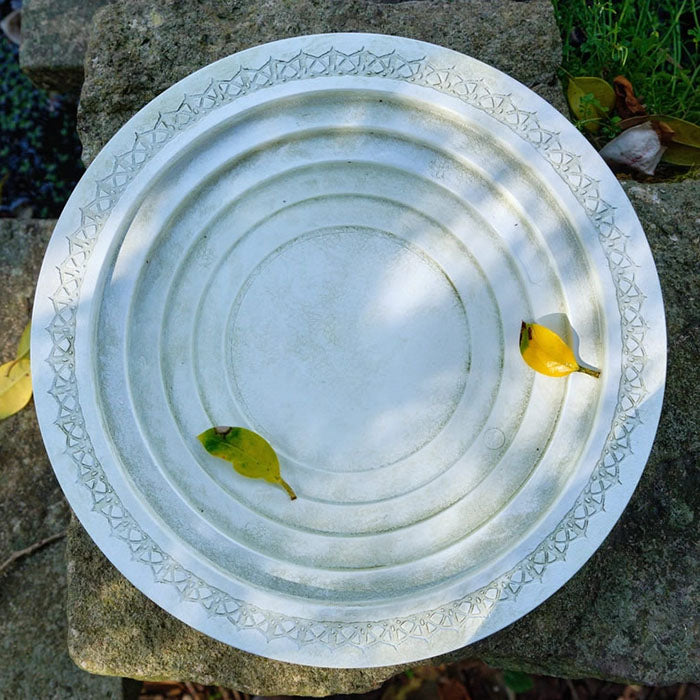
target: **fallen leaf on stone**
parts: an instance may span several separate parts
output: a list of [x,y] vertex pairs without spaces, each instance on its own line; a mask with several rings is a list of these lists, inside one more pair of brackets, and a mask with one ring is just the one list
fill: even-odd
[[583,122],[583,127],[591,132],[597,132],[600,128],[601,122],[611,111],[615,103],[615,90],[606,82],[598,77],[582,77],[570,78],[567,90],[567,97],[569,105],[574,115]]
[[197,436],[202,445],[210,454],[230,462],[238,473],[249,478],[261,478],[268,482],[277,484],[283,487],[292,500],[297,499],[296,495],[289,485],[281,478],[279,462],[275,451],[263,437],[256,433],[245,428],[237,427],[220,426],[211,428]]
[[566,376],[574,372],[580,372],[597,378],[601,375],[599,371],[580,366],[577,362],[573,352],[563,340],[555,333],[546,327],[536,323],[527,323],[523,321],[521,326],[519,344],[521,354],[526,363],[534,370],[547,376],[556,377]]
[[623,76],[618,76],[612,80],[615,94],[615,107],[618,114],[622,119],[637,116],[647,115],[646,108],[635,95],[633,87],[629,80]]
[[610,165],[628,167],[647,175],[653,175],[655,169],[668,147],[662,142],[668,137],[664,135],[663,128],[649,121],[627,129],[604,146],[598,154]]
[[20,411],[29,401],[32,395],[32,385],[29,359],[25,358],[8,362],[0,366],[0,421]]
[[15,359],[0,366],[0,421],[18,412],[28,403],[32,395],[32,386],[29,355],[31,324],[27,324],[20,338]]

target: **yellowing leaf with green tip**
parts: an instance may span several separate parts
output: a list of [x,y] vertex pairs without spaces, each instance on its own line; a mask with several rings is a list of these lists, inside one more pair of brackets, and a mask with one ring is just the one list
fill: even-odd
[[279,462],[275,451],[265,439],[258,434],[245,428],[238,427],[218,426],[205,431],[196,437],[210,454],[230,462],[238,473],[249,478],[260,478],[283,487],[293,501],[297,497],[291,487],[281,478]]
[[4,364],[0,366],[0,421],[18,412],[28,403],[32,395],[32,387],[30,367],[30,362],[27,356]]
[[527,323],[523,321],[521,326],[519,342],[521,355],[527,364],[534,370],[547,376],[556,377],[566,376],[574,372],[581,372],[597,378],[600,376],[600,371],[583,367],[578,364],[570,347],[555,333],[546,327],[536,323]]
[[600,127],[600,121],[608,115],[615,105],[615,93],[613,87],[608,83],[600,78],[583,76],[569,79],[567,90],[567,97],[569,105],[576,118],[583,121],[584,128],[592,132],[598,131]]

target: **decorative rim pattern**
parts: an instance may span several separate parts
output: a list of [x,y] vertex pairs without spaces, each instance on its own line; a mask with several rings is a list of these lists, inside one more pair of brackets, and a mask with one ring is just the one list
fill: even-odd
[[[290,639],[299,647],[317,643],[330,648],[388,645],[395,648],[409,639],[427,640],[438,630],[463,630],[468,619],[486,617],[498,603],[515,600],[524,587],[541,580],[546,568],[564,560],[572,543],[586,535],[589,520],[604,509],[607,492],[620,483],[620,464],[631,452],[630,435],[641,422],[638,407],[649,394],[644,381],[646,358],[644,343],[646,326],[641,313],[645,297],[635,281],[635,264],[627,252],[627,235],[615,224],[615,207],[601,197],[598,181],[583,173],[580,156],[565,149],[558,133],[541,126],[536,112],[520,110],[510,95],[492,92],[482,78],[467,78],[449,66],[435,65],[425,58],[407,59],[395,51],[380,56],[364,48],[348,53],[333,48],[319,55],[301,51],[288,61],[271,56],[258,68],[240,65],[229,80],[210,80],[199,93],[185,94],[178,109],[162,113],[152,128],[136,133],[131,149],[113,157],[112,173],[96,181],[94,199],[81,209],[81,225],[68,239],[69,252],[59,269],[60,283],[51,298],[55,314],[47,329],[53,346],[47,361],[54,375],[50,392],[59,407],[55,423],[65,436],[65,448],[74,465],[80,482],[91,492],[93,510],[106,518],[112,535],[128,546],[133,559],[151,568],[154,581],[176,587],[181,600],[201,605],[208,615],[227,619],[237,630],[254,630],[269,641],[280,638]],[[615,287],[622,332],[622,371],[615,414],[604,448],[586,486],[569,512],[537,548],[510,570],[482,588],[442,606],[405,617],[349,623],[303,619],[260,608],[216,588],[183,567],[143,530],[121,502],[95,455],[78,396],[74,349],[77,311],[83,279],[96,242],[119,197],[154,154],[206,114],[242,96],[281,83],[331,76],[381,77],[427,87],[459,99],[500,122],[538,150],[575,196],[597,231]]]

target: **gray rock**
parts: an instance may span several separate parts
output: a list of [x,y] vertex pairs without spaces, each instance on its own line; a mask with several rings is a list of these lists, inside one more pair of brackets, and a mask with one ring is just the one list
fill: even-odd
[[474,651],[494,665],[551,675],[574,677],[587,675],[613,680],[658,684],[697,680],[700,676],[700,620],[697,613],[700,596],[700,547],[697,535],[700,498],[696,485],[700,450],[697,426],[700,421],[700,409],[692,397],[700,380],[697,346],[697,329],[700,325],[700,278],[697,273],[700,251],[700,182],[690,180],[678,183],[654,184],[625,183],[625,187],[646,232],[659,273],[665,305],[668,339],[668,368],[664,405],[654,445],[642,479],[623,516],[604,543],[579,574],[545,604],[507,630],[473,647]]
[[[647,232],[661,281],[667,313],[669,355],[665,402],[655,444],[639,487],[616,527],[589,562],[566,586],[526,617],[489,638],[436,660],[442,662],[472,657],[481,658],[498,667],[564,677],[597,677],[615,681],[657,684],[692,681],[700,677],[700,653],[697,609],[700,601],[700,552],[697,535],[697,521],[700,510],[696,472],[700,454],[697,426],[700,421],[700,408],[693,397],[700,380],[695,342],[700,320],[698,261],[700,257],[700,181],[687,181],[673,184],[626,184],[626,189]],[[172,678],[232,686],[253,693],[318,695],[361,692],[375,687],[404,667],[357,670],[317,669],[275,662],[245,653],[208,638],[172,618],[132,587],[107,561],[76,522],[69,529],[70,580],[68,606],[71,630],[70,647],[73,658],[88,671],[144,678]]]
[[[0,521],[0,559],[5,560],[11,553],[65,528],[69,518],[69,511],[47,459],[39,433],[32,401],[27,408],[0,423],[0,461],[2,465],[2,480],[0,484],[0,511],[4,515]],[[23,330],[30,319],[35,284],[45,249],[55,221],[24,221],[1,219],[0,224],[0,277],[3,281],[3,300],[0,306],[0,363],[11,360],[15,355],[17,343]]]
[[387,4],[364,0],[244,0],[234,3],[218,0],[198,5],[173,0],[146,3],[141,0],[121,0],[97,13],[89,40],[86,61],[86,78],[80,101],[79,130],[83,147],[83,159],[87,165],[113,134],[134,113],[163,90],[200,67],[248,47],[291,36],[327,32],[367,32],[393,34],[424,40],[463,52],[499,68],[535,90],[561,110],[567,110],[556,75],[561,59],[561,45],[550,0],[535,0],[525,3],[508,0],[424,0]]
[[37,86],[76,96],[80,93],[84,75],[83,66],[89,28],[95,11],[111,0],[25,0],[22,9],[22,43],[20,49],[20,67]]
[[[65,599],[66,577],[64,555],[65,541],[59,540],[17,561],[0,577],[0,697],[35,698],[121,698],[121,680],[90,675],[77,668],[67,653]],[[54,534],[64,531],[69,520],[69,510],[45,453],[32,402],[22,411],[0,422],[0,563],[6,561],[10,555]],[[55,221],[22,221],[3,219],[0,223],[0,277],[3,281],[3,301],[0,305],[0,362],[13,358],[18,339],[30,316],[35,285],[44,251]]]
[[697,612],[700,601],[700,544],[697,536],[700,501],[697,486],[697,469],[700,458],[700,441],[696,427],[700,422],[700,408],[693,398],[700,380],[697,345],[697,329],[700,325],[700,278],[697,273],[700,256],[700,181],[688,180],[680,183],[658,184],[625,183],[625,189],[645,229],[659,273],[665,305],[668,339],[668,366],[664,405],[652,452],[639,485],[621,519],[601,547],[582,570],[567,585],[543,605],[509,629],[472,647],[475,654],[498,666],[565,677],[593,676],[612,680],[659,684],[697,680],[700,676],[700,619]]
[[[700,326],[700,278],[698,271],[700,256],[700,181],[687,180],[682,182],[661,184],[643,184],[632,181],[622,183],[642,223],[653,251],[662,287],[665,308],[668,339],[668,373],[663,413],[652,456],[661,456],[665,459],[676,459],[698,455],[700,448],[700,436],[698,429],[700,409],[690,400],[700,383],[700,369],[698,365],[697,330]],[[700,515],[695,501],[695,528]],[[670,504],[665,500],[658,504],[660,510]],[[688,488],[687,492],[690,498],[697,489]]]
[[152,680],[188,681],[232,687],[252,694],[267,695],[290,694],[321,696],[337,693],[359,693],[375,687],[395,673],[395,669],[373,669],[351,670],[314,668],[275,661],[241,651],[210,638],[172,617],[132,586],[106,559],[77,521],[73,519],[69,527],[67,559],[69,580],[68,588],[69,650],[74,661],[84,669],[93,673],[121,675],[121,669],[129,668],[128,677]]

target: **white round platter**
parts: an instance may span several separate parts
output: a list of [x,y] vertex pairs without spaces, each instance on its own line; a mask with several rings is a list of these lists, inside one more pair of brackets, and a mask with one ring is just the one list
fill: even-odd
[[[113,137],[81,179],[55,228],[38,284],[31,347],[37,410],[48,453],[70,504],[98,546],[132,583],[171,614],[216,639],[266,657],[313,666],[364,667],[415,661],[460,647],[499,630],[537,606],[567,581],[594,552],[620,516],[642,472],[658,423],[665,376],[665,325],[658,278],[643,231],[621,187],[592,148],[564,117],[524,86],[486,64],[437,46],[389,35],[339,34],[293,38],[250,49],[207,66],[171,87],[142,109]],[[259,432],[273,445],[298,501],[264,481],[247,479],[204,451],[195,436],[213,425],[241,425]],[[584,363],[602,370],[600,380],[578,373],[562,379],[537,375],[523,362],[517,346],[521,320],[543,322],[569,339]]]

